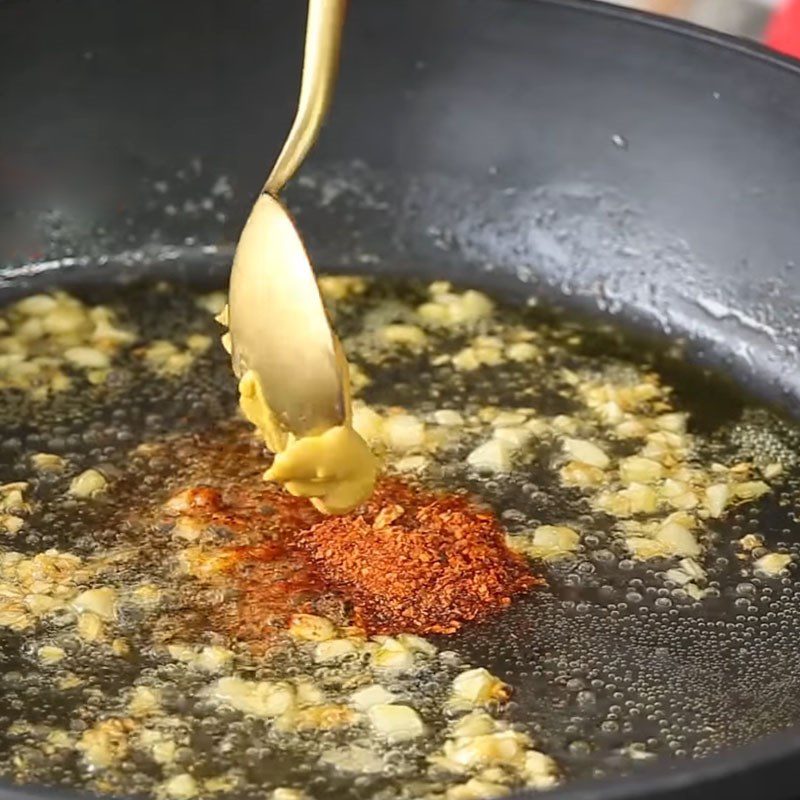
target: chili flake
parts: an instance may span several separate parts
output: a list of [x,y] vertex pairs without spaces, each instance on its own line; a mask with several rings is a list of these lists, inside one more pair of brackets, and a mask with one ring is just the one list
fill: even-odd
[[542,582],[531,574],[525,559],[507,548],[504,531],[492,512],[464,494],[434,492],[392,477],[381,479],[371,499],[351,514],[325,518],[307,504],[255,476],[223,491],[201,486],[180,493],[167,504],[168,511],[201,519],[204,524],[226,531],[231,544],[205,552],[217,575],[217,585],[235,593],[236,601],[208,611],[212,626],[249,641],[265,640],[287,625],[290,615],[302,611],[322,614],[342,624],[353,623],[369,634],[429,633],[450,634],[467,622],[484,619],[508,606],[514,596]]
[[526,561],[506,548],[504,533],[492,512],[460,494],[439,494],[406,484],[396,479],[385,479],[379,484],[371,500],[354,513],[341,517],[329,517],[297,536],[295,546],[305,553],[321,577],[351,604],[355,623],[371,633],[453,633],[466,622],[482,619],[509,605],[513,596],[541,582],[530,574]]

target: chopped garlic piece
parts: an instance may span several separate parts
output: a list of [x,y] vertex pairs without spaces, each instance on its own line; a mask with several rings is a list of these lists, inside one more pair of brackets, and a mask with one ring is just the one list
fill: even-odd
[[444,291],[437,291],[433,289],[436,284],[432,284],[430,290],[432,301],[421,305],[417,309],[417,313],[423,321],[429,324],[447,326],[456,326],[476,322],[491,315],[494,307],[492,301],[485,295],[475,290],[468,290],[459,295],[450,291],[449,283]]
[[707,594],[709,590],[699,588],[696,584],[692,583],[687,583],[684,587],[687,593],[692,599],[697,600],[702,600]]
[[290,621],[289,632],[293,637],[304,640],[317,642],[321,642],[332,639],[336,636],[336,628],[329,620],[323,617],[307,614],[295,614]]
[[763,481],[749,481],[734,485],[734,491],[737,498],[746,501],[753,500],[765,494],[770,492],[770,487]]
[[18,516],[11,514],[0,515],[0,527],[6,532],[13,536],[19,532],[24,525],[24,519]]
[[37,655],[41,662],[46,665],[51,665],[60,662],[66,655],[65,651],[60,647],[49,645],[43,645],[38,648]]
[[390,692],[378,684],[373,684],[362,688],[353,693],[350,697],[350,702],[357,708],[364,711],[376,705],[386,705],[390,704],[396,699],[395,695]]
[[84,612],[79,615],[77,625],[77,630],[79,635],[84,641],[91,642],[95,642],[101,640],[104,634],[103,621],[100,616],[92,612]]
[[705,493],[705,504],[711,516],[715,518],[720,517],[731,498],[731,492],[728,484],[715,484],[706,488]]
[[626,484],[637,483],[653,483],[659,480],[663,477],[664,467],[659,463],[651,459],[640,456],[630,456],[622,461],[619,468],[621,480]]
[[494,431],[493,438],[504,442],[515,450],[522,448],[530,441],[533,436],[533,432],[529,428],[519,426],[499,427]]
[[161,590],[157,585],[144,583],[139,586],[130,594],[129,598],[137,603],[144,605],[155,605],[160,601],[162,594]]
[[624,439],[628,439],[643,438],[647,433],[647,427],[639,420],[625,420],[615,427],[615,432],[618,437]]
[[488,734],[445,741],[444,749],[444,763],[457,771],[466,771],[496,765],[518,765],[523,762],[529,745],[529,738],[524,734],[516,731],[508,730]]
[[673,508],[687,510],[694,508],[698,505],[699,501],[698,497],[687,483],[669,478],[664,481],[661,492],[662,495]]
[[371,379],[363,369],[357,364],[353,362],[348,362],[348,370],[350,381],[350,386],[351,390],[354,395],[371,383]]
[[115,718],[110,718],[98,722],[92,727],[84,731],[77,745],[87,762],[95,769],[105,769],[122,760],[127,754],[129,749],[128,736],[128,725],[126,721]]
[[233,652],[220,646],[213,645],[203,647],[199,654],[191,660],[190,665],[194,668],[207,673],[218,673],[229,669],[233,662],[234,655]]
[[425,425],[421,420],[411,414],[398,414],[387,418],[384,422],[383,429],[383,434],[386,445],[392,450],[403,453],[414,449],[421,448],[425,443]]
[[658,496],[652,487],[642,483],[634,482],[618,492],[601,495],[598,499],[598,505],[604,510],[617,516],[623,517],[640,514],[651,514],[656,511],[658,504]]
[[411,349],[423,349],[427,344],[428,338],[426,333],[419,326],[408,324],[389,324],[380,329],[379,334],[389,343],[405,346]]
[[532,558],[555,559],[570,555],[578,549],[580,542],[580,535],[569,527],[545,525],[537,527],[530,538],[518,536],[509,537],[509,544],[515,549],[519,549]]
[[665,547],[667,551],[675,555],[684,556],[698,556],[701,552],[701,548],[692,532],[685,527],[677,523],[668,523],[661,528],[654,538]]
[[528,342],[518,342],[508,346],[506,350],[506,355],[509,360],[516,362],[524,362],[536,359],[540,354],[540,350],[534,345]]
[[72,604],[75,609],[80,612],[91,612],[95,614],[103,620],[112,620],[116,617],[117,591],[110,587],[102,587],[85,591],[80,594],[73,600]]
[[516,426],[520,426],[526,421],[527,417],[525,414],[519,412],[503,411],[497,414],[491,421],[492,428],[503,428]]
[[45,453],[36,453],[30,458],[35,469],[41,471],[49,471],[56,472],[62,470],[66,463],[65,459],[55,454]]
[[484,711],[472,711],[457,721],[453,726],[452,733],[452,738],[473,737],[480,736],[496,732],[499,728],[498,722],[494,718]]
[[370,749],[353,744],[345,747],[324,752],[321,757],[322,762],[342,772],[361,774],[374,774],[384,772],[386,765],[382,757]]
[[18,602],[4,603],[0,608],[0,627],[6,627],[16,631],[20,631],[32,626],[34,621],[32,616],[25,611]]
[[110,365],[110,358],[104,353],[94,348],[80,346],[69,348],[63,353],[66,360],[75,366],[90,369],[107,369]]
[[422,637],[412,634],[400,634],[396,637],[400,644],[414,653],[420,653],[429,656],[434,656],[438,652],[436,646]]
[[[28,482],[17,481],[17,482],[8,483],[0,486],[0,507],[3,511],[24,513],[30,511],[30,508],[24,499],[23,493],[28,489]],[[14,524],[12,520],[10,527],[13,528]]]
[[64,607],[64,603],[60,599],[43,594],[32,593],[25,596],[24,600],[27,610],[36,617],[40,617]]
[[125,638],[119,637],[112,640],[111,645],[111,652],[118,657],[126,657],[130,655],[131,649],[129,642]]
[[197,297],[196,301],[196,305],[203,309],[216,318],[225,314],[224,319],[221,324],[228,326],[227,311],[227,294],[223,291],[215,291]]
[[779,574],[791,563],[792,559],[791,555],[776,553],[769,553],[757,559],[754,563],[754,569],[759,572],[769,575],[775,575]]
[[471,706],[482,705],[492,701],[506,701],[509,696],[509,687],[502,681],[490,673],[484,668],[476,668],[461,673],[454,679],[452,687],[452,698],[457,703],[464,703]]
[[564,484],[572,486],[576,486],[584,489],[602,484],[606,478],[603,470],[589,465],[583,462],[573,461],[561,468],[560,472],[560,476]]
[[224,677],[219,679],[204,692],[213,700],[232,707],[243,713],[266,718],[276,717],[293,709],[295,704],[295,691],[289,683],[265,681],[261,682],[249,681],[234,677]]
[[163,793],[173,800],[189,800],[199,794],[199,788],[193,777],[187,773],[183,773],[175,776],[166,781],[163,785]]
[[140,686],[135,686],[127,705],[128,713],[133,717],[147,717],[159,713],[161,709],[162,694],[160,690],[154,687]]
[[691,558],[684,558],[679,563],[681,569],[692,577],[693,580],[705,580],[707,576],[706,572],[701,565]]
[[353,404],[352,421],[352,425],[354,429],[368,444],[372,445],[383,441],[383,419],[377,412],[360,402]]
[[578,422],[572,417],[564,414],[560,414],[554,417],[553,416],[551,423],[553,428],[561,433],[574,435],[578,428]]
[[600,447],[589,441],[580,439],[566,438],[564,441],[564,449],[571,458],[578,461],[600,469],[605,469],[610,465],[610,460],[606,454]]
[[679,586],[684,586],[692,581],[692,576],[682,569],[676,568],[671,568],[665,572],[665,577]]
[[353,296],[361,295],[366,291],[368,284],[365,278],[357,276],[336,275],[320,276],[317,281],[321,294],[326,300],[333,301],[341,301]]
[[15,306],[16,310],[24,315],[33,316],[43,316],[48,314],[57,308],[57,302],[55,298],[49,295],[43,294],[31,295],[17,302]]
[[89,498],[94,497],[105,491],[108,483],[105,477],[98,471],[94,469],[88,469],[77,476],[71,481],[69,493],[77,497],[84,498]]
[[209,336],[202,334],[190,334],[185,341],[187,347],[192,353],[201,354],[207,351],[211,346],[213,340]]
[[739,545],[743,550],[750,551],[756,548],[763,546],[763,538],[757,534],[747,534],[738,540]]
[[523,771],[527,785],[536,788],[542,789],[551,787],[558,783],[558,768],[554,759],[536,750],[528,750],[525,755],[525,759]]
[[676,434],[683,434],[686,430],[688,415],[682,412],[671,412],[657,417],[655,421],[660,430]]
[[301,789],[286,787],[277,787],[271,794],[271,800],[306,800],[307,796]]
[[506,441],[498,439],[492,439],[473,450],[467,457],[467,463],[473,468],[481,472],[487,472],[502,473],[510,471],[512,462],[511,456],[514,448]]
[[411,456],[407,456],[398,460],[393,464],[394,468],[400,472],[405,472],[409,473],[422,471],[427,467],[429,460],[425,456],[419,455],[413,455]]
[[279,727],[289,730],[293,727],[299,730],[332,730],[353,724],[357,718],[356,712],[344,705],[334,704],[314,706],[302,709],[294,714],[287,714],[278,720]]
[[188,663],[194,659],[196,654],[194,648],[188,645],[182,644],[171,644],[167,646],[167,650],[171,658],[186,663]]
[[510,794],[511,790],[508,786],[483,780],[478,778],[472,778],[465,783],[447,787],[445,791],[445,800],[489,800]]
[[409,706],[388,704],[375,704],[368,709],[367,714],[371,724],[376,732],[392,742],[406,741],[423,735],[425,731],[424,723],[417,712]]
[[457,411],[446,409],[434,411],[433,418],[434,422],[438,425],[451,427],[452,426],[460,426],[464,424],[464,420],[461,414]]
[[409,669],[414,666],[415,661],[413,652],[399,641],[391,637],[386,637],[379,648],[373,653],[372,660],[373,667],[391,669]]
[[314,654],[315,661],[322,662],[336,661],[351,655],[355,655],[358,651],[354,642],[349,639],[331,639],[317,644]]
[[668,548],[662,543],[646,537],[636,536],[630,536],[625,539],[626,545],[635,558],[644,559],[663,557],[670,555]]

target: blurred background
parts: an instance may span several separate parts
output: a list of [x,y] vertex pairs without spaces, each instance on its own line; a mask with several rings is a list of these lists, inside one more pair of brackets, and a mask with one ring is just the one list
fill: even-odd
[[761,40],[768,19],[773,10],[779,5],[779,0],[611,0],[618,4],[686,19],[692,22],[729,33]]

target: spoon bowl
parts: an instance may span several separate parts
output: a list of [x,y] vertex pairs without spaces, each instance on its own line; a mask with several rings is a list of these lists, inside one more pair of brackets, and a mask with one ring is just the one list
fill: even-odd
[[229,287],[229,322],[233,368],[239,378],[249,369],[257,376],[265,399],[283,427],[297,436],[313,435],[344,423],[346,415],[346,374],[336,337],[331,328],[307,253],[290,215],[277,199],[264,192],[256,201],[241,235],[234,258]]

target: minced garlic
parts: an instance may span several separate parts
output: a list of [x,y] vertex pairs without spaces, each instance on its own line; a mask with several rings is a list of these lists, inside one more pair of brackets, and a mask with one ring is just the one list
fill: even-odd
[[89,498],[94,497],[105,491],[107,484],[107,479],[97,470],[93,469],[89,469],[76,476],[71,482],[69,490],[70,494],[80,498]]
[[502,681],[484,668],[475,668],[459,674],[453,681],[452,690],[452,701],[457,705],[463,705],[467,707],[471,707],[483,705],[492,701],[506,701],[510,694],[510,688]]
[[413,708],[404,705],[384,704],[377,704],[369,707],[367,714],[371,724],[377,733],[391,742],[397,742],[404,741],[422,736],[426,729],[420,716]]
[[372,684],[358,690],[351,695],[350,702],[358,709],[364,711],[376,705],[386,705],[391,703],[396,699],[395,695],[378,684]]
[[792,556],[788,554],[774,553],[769,553],[754,561],[754,571],[766,574],[771,576],[780,574],[792,562]]
[[580,535],[570,527],[545,525],[537,527],[531,536],[510,536],[507,540],[511,548],[522,552],[532,558],[551,560],[568,557],[578,550],[580,543]]
[[316,642],[323,642],[335,638],[336,634],[336,627],[329,620],[324,617],[308,614],[297,614],[292,617],[289,628],[289,633],[294,637],[298,639]]

